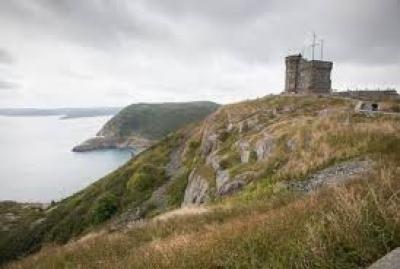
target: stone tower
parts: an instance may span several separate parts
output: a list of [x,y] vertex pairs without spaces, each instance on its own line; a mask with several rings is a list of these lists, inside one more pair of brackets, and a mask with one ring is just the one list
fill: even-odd
[[314,60],[309,61],[303,58],[301,54],[297,55],[287,56],[285,60],[286,66],[285,92],[289,93],[310,94],[331,94],[331,74],[333,63],[328,61]]

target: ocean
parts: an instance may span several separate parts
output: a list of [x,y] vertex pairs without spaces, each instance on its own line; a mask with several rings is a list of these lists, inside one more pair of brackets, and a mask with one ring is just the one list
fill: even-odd
[[60,200],[82,189],[120,166],[132,157],[128,150],[105,150],[82,153],[75,153],[71,151],[72,147],[88,138],[92,137],[110,117],[99,117],[77,118],[62,120],[57,116],[21,117],[14,117],[0,116],[0,200],[12,200],[22,202],[47,202]]

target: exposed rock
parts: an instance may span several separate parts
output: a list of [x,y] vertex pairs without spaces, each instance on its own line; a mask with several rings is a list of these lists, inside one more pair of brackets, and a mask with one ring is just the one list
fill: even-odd
[[181,156],[183,151],[184,146],[182,146],[177,149],[173,150],[170,154],[169,159],[170,160],[166,166],[165,168],[166,174],[170,177],[174,176],[178,171],[181,168],[182,162]]
[[127,226],[131,224],[138,223],[140,223],[143,218],[143,212],[146,212],[140,207],[135,207],[129,209],[125,211],[120,215],[116,218],[112,220],[110,224],[108,229],[111,231],[114,231],[122,229]]
[[220,170],[216,172],[216,181],[217,193],[221,194],[221,191],[220,191],[224,185],[228,183],[230,178],[229,173],[227,170]]
[[216,171],[220,169],[220,162],[222,158],[218,155],[216,155],[216,152],[214,152],[207,156],[206,160],[206,164],[208,164]]
[[204,178],[196,172],[196,169],[191,172],[191,173],[188,180],[188,184],[187,187],[185,191],[184,198],[182,205],[183,206],[195,205],[199,205],[202,204],[208,200],[209,200],[209,197],[207,193],[209,186],[207,179]]
[[[248,131],[249,130],[257,129],[259,125],[259,120],[258,115],[257,115],[250,117],[245,120],[242,121],[238,123],[238,127],[239,133],[243,133]],[[232,128],[233,127],[229,128],[232,129]]]
[[241,188],[247,183],[241,180],[233,180],[231,181],[226,183],[218,190],[218,194],[222,196],[225,195],[231,194],[241,189]]
[[243,133],[249,130],[248,122],[247,121],[243,121],[239,123],[239,133]]
[[204,157],[205,156],[206,156],[216,149],[217,145],[217,141],[218,135],[214,133],[214,134],[209,135],[205,135],[201,144],[201,151]]
[[263,138],[256,142],[256,146],[257,160],[264,160],[268,158],[272,152],[274,148],[275,145],[273,137],[265,133]]
[[227,132],[230,132],[234,130],[235,126],[233,123],[229,122],[227,126]]
[[247,171],[249,172],[244,172],[235,176],[233,179],[233,180],[246,182],[247,183],[252,180],[256,175],[257,177],[257,173],[252,171]]
[[253,116],[249,118],[246,120],[248,125],[249,129],[253,129],[259,124],[259,120],[258,115],[254,115],[256,116]]
[[329,167],[309,176],[306,180],[302,181],[287,182],[287,187],[292,190],[307,192],[313,191],[325,185],[333,185],[351,180],[353,177],[358,176],[364,174],[368,172],[372,169],[373,163],[368,160],[362,161],[358,160],[354,160],[345,162]]
[[291,152],[295,150],[296,146],[296,141],[293,139],[289,139],[285,142],[287,143],[285,144],[287,149]]
[[168,177],[168,181],[153,192],[151,197],[145,204],[156,206],[158,208],[166,208],[167,204],[166,194],[168,189],[185,171],[184,169],[181,169],[181,155],[183,150],[182,146],[177,149],[173,150],[170,154],[170,160],[165,168],[166,173]]
[[251,150],[250,149],[250,145],[248,141],[241,140],[236,143],[236,144],[239,149],[240,156],[241,160],[241,163],[247,163],[249,162]]
[[231,180],[228,171],[220,171],[217,175],[217,194],[221,196],[231,194],[239,190],[244,186],[254,177],[255,173],[253,172],[245,172],[241,174],[237,175],[232,179]]
[[77,152],[83,152],[95,150],[108,149],[132,149],[139,152],[147,148],[152,145],[156,141],[151,141],[147,139],[139,137],[134,137],[122,138],[110,137],[98,136],[87,140],[81,144],[73,148],[72,151]]
[[103,149],[107,149],[116,148],[118,144],[119,144],[123,141],[118,141],[117,139],[102,137],[93,137],[95,138],[91,138],[76,146],[71,150],[74,152],[84,152],[94,150]]
[[386,255],[370,266],[368,269],[396,269],[400,268],[400,248],[396,248],[396,249],[390,252]]

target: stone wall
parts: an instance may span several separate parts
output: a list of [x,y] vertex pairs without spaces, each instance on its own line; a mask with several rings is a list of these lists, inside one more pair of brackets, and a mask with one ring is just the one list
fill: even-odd
[[343,97],[352,98],[363,100],[373,100],[377,101],[386,99],[391,98],[398,98],[400,97],[396,90],[361,90],[357,91],[353,91],[335,92],[334,95]]
[[331,81],[330,77],[333,64],[332,62],[320,61],[315,60],[309,61],[305,59],[300,55],[295,55],[286,57],[286,72],[285,91],[291,93],[310,93],[327,94],[331,93]]
[[300,67],[300,62],[302,59],[301,55],[292,55],[294,56],[289,56],[285,58],[286,63],[286,67],[285,86],[285,91],[288,92],[295,92],[298,87],[299,79],[300,73],[299,75]]

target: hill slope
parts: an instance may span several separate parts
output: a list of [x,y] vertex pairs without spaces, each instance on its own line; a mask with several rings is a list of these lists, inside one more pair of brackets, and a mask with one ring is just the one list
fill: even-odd
[[[221,107],[202,122],[180,129],[137,156],[119,169],[78,193],[58,203],[47,211],[43,221],[29,229],[12,232],[0,241],[0,255],[5,261],[21,253],[26,253],[50,242],[69,243],[64,246],[49,246],[33,257],[9,265],[9,268],[47,268],[62,267],[105,268],[358,268],[366,266],[388,251],[400,245],[400,186],[398,165],[400,161],[400,118],[396,115],[354,113],[355,100],[330,97],[304,96],[274,96]],[[195,215],[170,214],[154,217],[177,207],[208,204],[206,209]],[[89,234],[77,241],[69,240]]]
[[212,102],[188,102],[186,103],[170,103],[150,104],[142,103],[129,105],[123,109],[116,115],[106,123],[98,133],[96,137],[88,140],[73,149],[75,151],[85,151],[106,148],[124,148],[128,147],[137,148],[145,148],[162,138],[169,133],[178,129],[189,123],[201,120],[208,115],[216,110],[220,106]]

